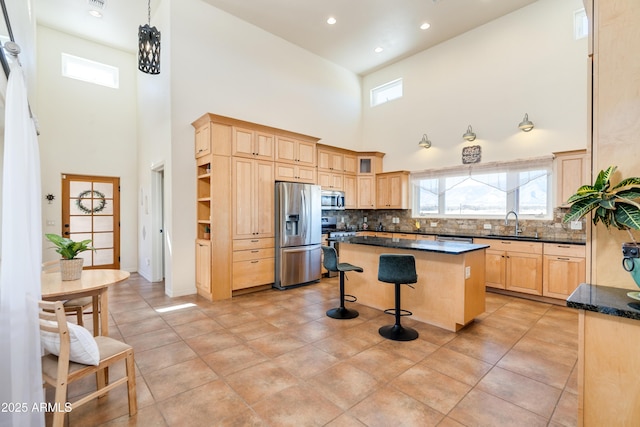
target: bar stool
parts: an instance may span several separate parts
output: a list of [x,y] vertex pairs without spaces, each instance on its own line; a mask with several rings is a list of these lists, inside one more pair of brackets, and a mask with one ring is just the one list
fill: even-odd
[[344,288],[344,282],[345,272],[350,271],[363,272],[363,268],[347,263],[339,263],[338,260],[336,251],[334,247],[321,246],[324,256],[323,265],[328,271],[339,272],[340,274],[340,307],[330,309],[326,312],[326,316],[337,319],[350,319],[358,317],[359,313],[355,310],[345,308],[344,304],[345,300],[349,302],[354,302],[358,299],[352,295],[345,295]]
[[417,282],[417,276],[414,256],[410,255],[392,254],[380,254],[379,261],[378,280],[387,283],[393,283],[395,286],[395,309],[390,309],[384,310],[385,313],[395,315],[395,324],[384,326],[379,329],[379,334],[388,339],[399,341],[409,341],[418,338],[418,332],[411,328],[402,326],[400,320],[402,316],[408,316],[413,314],[410,311],[401,309],[401,297],[400,288],[402,284],[410,285]]

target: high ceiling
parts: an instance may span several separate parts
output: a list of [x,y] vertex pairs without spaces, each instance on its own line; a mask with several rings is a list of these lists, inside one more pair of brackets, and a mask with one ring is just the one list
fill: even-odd
[[[537,0],[287,0],[202,0],[208,3],[346,68],[358,74],[365,74],[421,51],[532,3]],[[78,36],[129,51],[135,52],[137,48],[137,27],[147,22],[147,0],[34,0],[37,20],[44,25]],[[89,15],[90,4],[103,1],[105,5],[102,18],[95,18]],[[151,0],[152,17],[161,0]],[[337,19],[336,25],[329,25],[325,22],[330,15]],[[426,21],[432,27],[420,31],[419,26]],[[383,52],[374,52],[375,47],[383,47]]]

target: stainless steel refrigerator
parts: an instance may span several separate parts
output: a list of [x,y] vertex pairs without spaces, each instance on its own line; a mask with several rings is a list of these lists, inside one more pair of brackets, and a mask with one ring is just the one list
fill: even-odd
[[274,287],[281,289],[320,280],[321,273],[321,187],[317,185],[285,182],[276,182],[275,189],[275,198],[276,222],[275,226],[276,238],[275,278]]

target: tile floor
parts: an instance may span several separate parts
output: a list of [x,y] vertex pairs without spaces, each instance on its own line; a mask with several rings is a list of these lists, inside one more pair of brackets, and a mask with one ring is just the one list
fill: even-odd
[[[377,332],[380,326],[394,322],[392,316],[354,303],[348,305],[361,311],[358,319],[337,320],[326,317],[324,311],[338,304],[337,278],[325,279],[320,283],[285,291],[269,290],[212,303],[195,296],[168,299],[161,283],[149,283],[134,273],[128,280],[109,289],[110,335],[131,344],[135,350],[139,414],[128,418],[125,386],[68,414],[70,426],[134,425],[143,426],[462,426],[575,426],[577,409],[577,311],[558,306],[487,293],[487,312],[456,334],[406,318],[402,322],[419,330],[420,338],[411,342],[395,342],[383,339]],[[95,385],[93,377],[70,385],[69,396],[79,396]],[[154,309],[189,302],[197,306],[161,314]],[[112,379],[124,374],[124,368],[111,370]]]

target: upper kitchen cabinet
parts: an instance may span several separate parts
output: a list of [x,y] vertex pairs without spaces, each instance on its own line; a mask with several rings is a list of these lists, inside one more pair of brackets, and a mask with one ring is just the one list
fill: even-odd
[[385,154],[380,152],[364,152],[358,153],[357,160],[357,175],[374,175],[382,172],[383,162],[383,158]]
[[409,209],[409,171],[397,171],[395,172],[381,173],[376,175],[376,209]]
[[227,156],[231,155],[231,126],[223,123],[214,122],[215,115],[206,114],[192,123],[192,125],[195,129],[195,157],[198,158],[212,154],[217,155],[223,155]]
[[[376,181],[374,175],[366,176],[357,176],[357,209],[375,209],[376,195]],[[345,193],[345,198],[347,197]]]
[[349,154],[345,153],[343,157],[343,161],[344,171],[345,174],[350,174],[354,175],[357,174],[358,170],[358,166],[357,155],[353,154]]
[[316,144],[317,140],[304,140],[291,137],[276,135],[276,161],[281,162],[298,164],[304,166],[316,167]]
[[317,153],[317,163],[318,169],[342,173],[344,172],[344,155],[342,152],[332,148],[323,146],[318,146]]
[[232,155],[237,156],[253,158],[265,160],[274,160],[275,152],[274,135],[267,133],[239,127],[233,127],[232,151]]
[[197,158],[211,154],[211,135],[209,123],[205,124],[196,129],[195,134],[195,157]]
[[578,188],[586,183],[591,181],[588,176],[588,172],[590,169],[586,150],[575,150],[571,151],[559,152],[554,153],[554,170],[556,194],[556,206],[561,207],[568,207],[566,202],[569,197],[575,193]]

